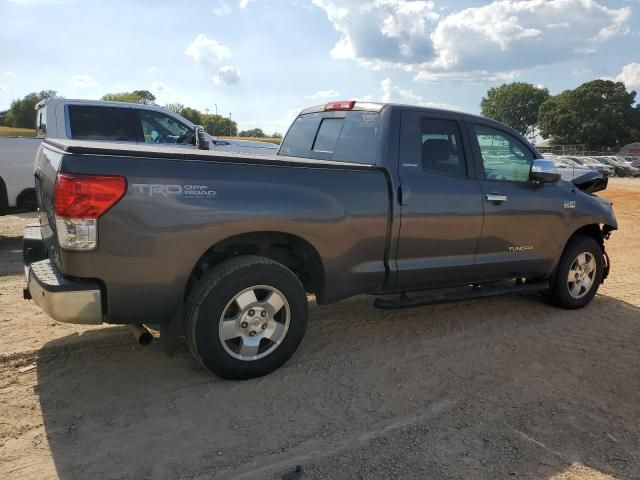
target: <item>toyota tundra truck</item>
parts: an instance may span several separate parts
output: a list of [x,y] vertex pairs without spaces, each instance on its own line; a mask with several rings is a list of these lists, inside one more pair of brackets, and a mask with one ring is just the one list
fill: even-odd
[[320,306],[363,293],[375,296],[375,306],[390,309],[509,293],[538,293],[558,308],[585,308],[610,270],[604,242],[617,226],[611,203],[593,194],[606,187],[606,177],[595,171],[570,183],[561,179],[553,163],[545,159],[517,132],[497,122],[468,114],[412,106],[344,101],[304,109],[290,127],[276,155],[255,155],[207,150],[206,144],[191,150],[167,146],[46,139],[39,148],[34,166],[40,224],[26,228],[24,238],[25,294],[57,321],[88,324],[127,324],[135,332],[145,332],[143,325],[160,324],[160,341],[184,337],[191,351],[204,366],[224,378],[244,379],[267,374],[287,362],[300,343],[306,330],[308,301],[313,295]]

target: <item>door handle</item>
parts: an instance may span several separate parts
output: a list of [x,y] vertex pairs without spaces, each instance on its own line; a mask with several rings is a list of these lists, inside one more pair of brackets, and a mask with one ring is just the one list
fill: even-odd
[[508,197],[506,195],[498,194],[490,193],[492,194],[486,194],[485,197],[486,201],[493,202],[504,202],[508,201]]
[[406,186],[399,186],[398,189],[398,200],[401,206],[402,205],[408,205],[409,203],[410,191],[409,187],[405,185]]

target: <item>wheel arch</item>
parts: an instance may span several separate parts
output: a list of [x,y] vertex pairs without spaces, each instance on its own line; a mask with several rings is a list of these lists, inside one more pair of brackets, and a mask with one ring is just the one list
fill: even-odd
[[185,297],[196,282],[214,266],[227,259],[244,255],[257,255],[269,258],[282,264],[294,272],[304,286],[306,291],[322,297],[324,290],[324,281],[325,269],[321,258],[317,250],[309,241],[295,234],[275,231],[256,231],[237,234],[220,241],[211,246],[199,257],[190,274],[185,291]]

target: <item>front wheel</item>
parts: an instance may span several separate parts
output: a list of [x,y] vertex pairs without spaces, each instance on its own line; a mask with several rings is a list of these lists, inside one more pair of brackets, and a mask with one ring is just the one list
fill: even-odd
[[604,268],[603,252],[601,247],[593,238],[584,236],[576,236],[568,244],[559,262],[554,280],[547,299],[555,306],[568,309],[577,309],[586,306],[594,297],[602,280]]
[[305,333],[307,321],[307,302],[305,290],[296,275],[283,265],[264,257],[254,256],[244,256],[230,259],[218,265],[199,281],[189,296],[186,309],[187,337],[190,349],[204,366],[223,378],[232,379],[245,379],[266,375],[284,364],[296,350]]

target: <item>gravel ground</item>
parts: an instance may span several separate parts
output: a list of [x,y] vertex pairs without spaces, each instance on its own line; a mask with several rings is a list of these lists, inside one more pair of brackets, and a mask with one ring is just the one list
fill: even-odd
[[200,368],[183,346],[169,359],[156,344],[146,348],[135,346],[123,327],[82,327],[56,323],[21,298],[21,229],[34,218],[28,214],[0,217],[0,479],[175,479],[243,478],[278,479],[301,464],[305,479],[472,479],[523,478],[559,480],[640,478],[640,301],[637,287],[640,277],[640,180],[613,179],[604,195],[613,201],[621,227],[607,244],[613,265],[610,278],[590,306],[582,311],[560,311],[533,297],[505,297],[389,312],[374,310],[370,297],[359,297],[326,307],[311,306],[308,334],[295,356],[281,369],[264,378],[241,382],[223,381]]

